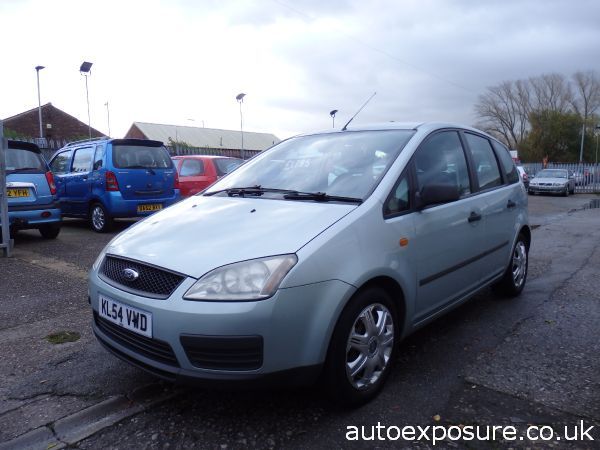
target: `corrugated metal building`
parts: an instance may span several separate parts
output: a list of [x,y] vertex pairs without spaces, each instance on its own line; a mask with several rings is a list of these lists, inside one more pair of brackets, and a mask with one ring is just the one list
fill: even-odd
[[[241,132],[237,130],[229,130],[217,129],[139,122],[134,122],[126,134],[125,138],[149,139],[161,141],[166,145],[173,143],[183,144],[190,147],[219,150],[237,150],[241,148]],[[243,136],[244,150],[262,151],[281,141],[275,135],[267,133],[248,132],[244,131]]]

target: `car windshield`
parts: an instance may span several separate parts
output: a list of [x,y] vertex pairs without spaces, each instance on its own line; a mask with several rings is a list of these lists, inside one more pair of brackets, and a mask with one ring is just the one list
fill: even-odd
[[[377,131],[348,131],[297,137],[286,140],[248,162],[229,176],[213,185],[207,195],[223,190],[247,187],[317,193],[333,196],[361,199],[365,199],[375,187],[406,144],[414,134],[414,130],[381,130]],[[291,197],[286,198],[300,199],[300,197]]]
[[222,176],[227,174],[232,171],[243,163],[243,159],[231,158],[220,158],[214,160],[217,171],[217,176]]
[[134,145],[114,145],[113,150],[113,162],[115,167],[124,169],[129,168],[142,168],[146,169],[165,168],[172,168],[172,162],[166,149],[162,147],[140,146]]
[[6,172],[14,172],[44,173],[46,170],[45,165],[40,154],[36,152],[26,149],[19,149],[9,148],[6,152]]
[[540,172],[535,176],[538,178],[568,178],[566,170],[549,170],[547,169]]

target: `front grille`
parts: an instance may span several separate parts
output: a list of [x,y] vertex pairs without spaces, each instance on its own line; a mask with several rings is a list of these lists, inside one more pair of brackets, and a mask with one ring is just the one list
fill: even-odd
[[180,341],[191,364],[196,367],[209,369],[238,371],[243,370],[254,370],[260,368],[263,363],[263,336],[205,336],[181,335]]
[[[181,283],[185,277],[179,274],[161,269],[142,263],[122,258],[107,255],[105,258],[99,273],[100,277],[108,283],[120,289],[137,294],[148,297],[160,299],[165,299],[169,297]],[[130,269],[138,273],[138,277],[134,279],[130,279],[125,277],[126,269]]]
[[162,341],[140,335],[113,323],[103,318],[99,317],[98,313],[94,311],[94,321],[99,330],[112,339],[128,349],[158,362],[172,366],[179,367],[176,357],[170,345]]

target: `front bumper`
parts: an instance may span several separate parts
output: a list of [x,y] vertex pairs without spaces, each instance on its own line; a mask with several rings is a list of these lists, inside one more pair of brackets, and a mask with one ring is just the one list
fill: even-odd
[[[317,376],[326,356],[330,338],[341,310],[356,288],[337,280],[279,290],[271,299],[248,302],[203,302],[182,300],[182,296],[196,280],[191,278],[186,279],[167,300],[160,300],[143,297],[120,290],[102,281],[93,270],[90,274],[90,299],[94,314],[93,329],[100,342],[116,356],[160,377],[174,381],[186,382],[191,380],[204,384],[245,382],[253,384],[282,378],[294,384],[301,380],[309,384]],[[99,294],[152,314],[152,337],[149,342],[132,332],[121,333],[122,327],[105,323],[98,319]],[[239,355],[242,361],[246,361],[248,355],[235,351],[224,367],[218,367],[225,351],[220,343],[226,340],[260,339],[260,364],[249,370],[242,364],[235,366],[235,356]],[[186,341],[188,337],[215,343],[215,348],[204,348],[203,362],[198,362]],[[170,353],[165,359],[162,351]]]
[[566,185],[556,186],[534,185],[533,186],[530,182],[528,189],[529,192],[538,193],[564,193],[566,188]]

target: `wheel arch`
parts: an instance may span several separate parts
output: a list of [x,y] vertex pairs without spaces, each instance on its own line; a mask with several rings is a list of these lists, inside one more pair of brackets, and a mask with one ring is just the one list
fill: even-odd
[[357,293],[371,287],[378,287],[383,289],[391,298],[396,306],[397,322],[401,328],[399,331],[398,336],[402,336],[402,335],[406,328],[407,306],[404,291],[399,283],[389,276],[379,276],[372,278],[367,281],[357,289],[353,296]]

